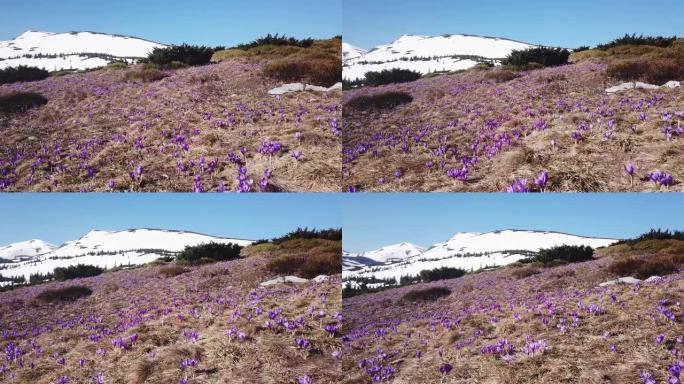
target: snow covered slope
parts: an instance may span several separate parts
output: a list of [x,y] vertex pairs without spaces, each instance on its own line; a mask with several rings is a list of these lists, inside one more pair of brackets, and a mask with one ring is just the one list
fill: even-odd
[[108,231],[94,230],[77,240],[69,241],[54,249],[39,255],[31,260],[7,264],[0,264],[0,274],[5,277],[22,276],[28,278],[30,274],[39,272],[44,273],[52,272],[55,268],[79,264],[88,264],[106,268],[131,264],[136,265],[148,263],[162,256],[179,252],[186,246],[192,246],[210,242],[223,243],[232,243],[244,246],[251,244],[251,240],[223,238],[193,232],[155,229],[133,229],[125,231]]
[[514,230],[504,230],[485,233],[458,233],[446,242],[435,244],[422,254],[422,258],[429,259],[437,259],[449,256],[471,254],[498,252],[509,250],[522,250],[535,252],[543,248],[547,248],[559,245],[587,245],[593,248],[609,245],[617,240],[585,237],[550,231]]
[[354,254],[343,250],[342,259],[342,270],[355,270],[360,269],[367,266],[377,265],[378,263],[374,260],[363,256],[359,254]]
[[0,41],[0,68],[13,67],[20,65],[24,65],[40,67],[50,71],[74,69],[84,69],[101,67],[116,59],[131,61],[144,57],[156,47],[165,47],[165,45],[143,39],[125,36],[91,32],[52,33],[48,32],[28,31],[14,39],[7,41]]
[[458,34],[456,35],[428,36],[406,35],[389,44],[378,46],[367,52],[356,56],[350,49],[350,56],[343,59],[343,79],[352,80],[363,78],[366,72],[397,68],[413,70],[424,74],[439,71],[452,71],[466,69],[485,61],[497,63],[508,55],[512,50],[523,50],[534,46],[530,44],[502,38]]
[[585,245],[594,248],[610,245],[618,240],[614,239],[586,237],[550,231],[516,230],[503,230],[484,233],[468,232],[460,232],[445,242],[436,244],[419,254],[400,261],[395,261],[382,265],[368,266],[354,270],[343,269],[343,278],[351,280],[356,277],[397,278],[406,275],[416,276],[422,270],[428,270],[444,267],[451,267],[460,268],[470,271],[509,264],[530,256],[542,249],[562,245]]
[[0,247],[0,259],[16,261],[31,259],[43,254],[50,252],[56,248],[55,246],[41,240],[35,239],[19,242]]
[[405,243],[396,244],[383,247],[379,249],[362,253],[360,256],[366,257],[381,263],[401,261],[421,254],[424,250],[423,248],[411,243],[403,242]]
[[363,49],[347,43],[342,43],[342,59],[343,61],[352,59],[357,58],[367,53],[367,51]]

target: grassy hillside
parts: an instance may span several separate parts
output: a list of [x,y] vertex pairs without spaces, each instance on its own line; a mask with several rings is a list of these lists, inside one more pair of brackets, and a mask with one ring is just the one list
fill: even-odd
[[[181,69],[163,69],[150,64],[133,66],[114,65],[98,71],[50,77],[41,81],[0,85],[0,100],[17,100],[3,96],[24,93],[41,95],[48,101],[1,107],[0,128],[3,140],[0,146],[0,189],[7,191],[269,191],[339,191],[340,142],[338,138],[341,114],[339,92],[302,92],[275,97],[266,93],[290,79],[266,70],[280,61],[265,54],[255,54],[256,59],[228,58],[216,64]],[[301,68],[300,76],[308,76],[314,68]],[[315,76],[335,76],[323,68]]]
[[[679,352],[684,346],[682,298],[684,291],[684,242],[673,240],[648,240],[631,246],[619,245],[597,250],[597,260],[540,269],[531,274],[518,272],[529,267],[513,266],[456,279],[417,285],[344,299],[345,326],[343,335],[345,383],[364,383],[376,376],[379,382],[402,383],[642,383],[642,377],[653,377],[659,382],[666,382],[671,375],[667,369],[681,359]],[[632,274],[643,264],[660,258],[679,260],[676,271],[652,270],[660,273],[663,279],[638,285],[618,285],[599,287],[600,283]],[[627,258],[638,258],[643,262],[622,274],[615,273],[613,265]]]
[[[574,64],[551,68],[521,70],[515,67],[497,68],[477,68],[463,73],[424,78],[413,82],[345,91],[343,104],[354,107],[358,100],[385,100],[389,94],[402,102],[378,104],[364,103],[365,108],[345,108],[343,138],[344,188],[362,191],[504,191],[510,186],[537,191],[681,191],[684,174],[683,119],[684,94],[681,89],[634,90],[615,94],[606,94],[607,88],[625,81],[658,79],[660,86],[666,80],[684,80],[684,73],[677,69],[682,58],[681,43],[678,39],[672,47],[619,46],[605,50],[591,50],[574,53],[571,59]],[[665,182],[652,181],[651,175],[662,171],[673,179]],[[548,180],[540,185],[534,179],[548,171]],[[636,167],[631,178],[623,168],[630,164]]]
[[[197,266],[158,263],[133,270],[108,273],[95,277],[17,289],[0,294],[0,302],[4,310],[0,313],[1,345],[8,358],[0,367],[0,381],[20,383],[54,383],[64,377],[71,383],[141,383],[145,382],[192,383],[293,383],[306,376],[316,383],[337,383],[341,379],[338,358],[341,347],[336,330],[341,321],[340,279],[338,274],[326,282],[260,287],[259,283],[279,275],[267,268],[272,256],[262,245],[243,249],[245,257],[237,260]],[[304,258],[310,253],[307,247],[295,247]]]

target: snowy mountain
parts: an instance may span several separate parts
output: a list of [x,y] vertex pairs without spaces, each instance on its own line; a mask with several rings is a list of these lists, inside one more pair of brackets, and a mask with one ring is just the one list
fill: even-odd
[[78,32],[58,33],[27,31],[14,39],[6,41],[0,41],[0,69],[22,65],[33,66],[43,68],[49,71],[97,68],[116,60],[125,60],[129,62],[145,57],[156,47],[165,47],[165,45],[134,37],[92,32]]
[[[251,244],[251,240],[225,238],[212,236],[193,232],[171,230],[149,229],[133,229],[124,231],[109,231],[93,230],[77,240],[69,241],[44,253],[37,254],[29,260],[19,261],[9,264],[0,264],[0,275],[5,277],[22,276],[28,278],[30,274],[39,272],[44,273],[52,272],[55,268],[79,264],[87,264],[107,268],[124,265],[136,265],[148,263],[162,256],[171,255],[180,251],[186,246],[192,246],[210,242],[223,243],[232,243],[244,246]],[[0,249],[4,250],[12,245]]]
[[378,46],[365,53],[352,49],[349,44],[349,57],[343,56],[343,79],[348,80],[354,80],[364,78],[366,72],[396,68],[413,70],[424,74],[432,72],[461,70],[470,68],[480,62],[488,62],[497,63],[514,50],[523,50],[535,46],[530,44],[502,38],[457,34],[453,35],[430,36],[404,35],[392,43]]
[[342,43],[342,59],[344,63],[344,61],[360,57],[365,54],[367,53],[367,51],[363,49],[347,43]]
[[380,264],[372,259],[363,256],[359,254],[354,254],[343,250],[342,259],[342,266],[343,270],[356,270],[368,266]]
[[35,239],[19,242],[0,247],[0,259],[12,261],[19,261],[31,259],[43,254],[50,252],[56,248],[55,246],[41,240]]
[[405,243],[396,244],[383,247],[379,249],[362,253],[360,256],[368,258],[380,263],[393,262],[402,261],[409,258],[420,255],[424,250],[423,248],[411,243],[403,242]]
[[447,241],[436,244],[418,254],[399,261],[395,259],[383,265],[367,266],[355,269],[343,268],[343,278],[352,280],[356,277],[399,278],[404,275],[416,276],[421,270],[428,270],[444,267],[450,267],[461,268],[469,271],[509,264],[528,257],[543,248],[548,248],[561,245],[585,245],[594,248],[607,246],[618,240],[614,239],[587,237],[551,231],[518,230],[510,229],[485,233],[467,232],[459,232]]

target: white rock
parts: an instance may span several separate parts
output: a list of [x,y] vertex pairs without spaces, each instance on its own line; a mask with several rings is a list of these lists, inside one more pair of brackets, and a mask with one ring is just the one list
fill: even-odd
[[648,278],[644,281],[649,283],[653,282],[656,282],[662,280],[662,277],[658,276],[652,276]]
[[607,93],[614,93],[626,90],[633,89],[656,89],[660,88],[656,85],[640,82],[628,82],[618,85],[614,86],[607,89],[606,90]]
[[681,85],[679,81],[669,81],[662,86],[664,87],[671,88],[671,89],[680,87]]
[[341,90],[342,90],[342,84],[343,83],[339,82],[328,88],[328,91]]
[[642,282],[641,280],[631,277],[621,277],[617,279],[609,281],[599,284],[600,287],[610,286],[618,284],[636,284]]
[[[268,91],[268,94],[275,95],[280,95],[294,92],[311,91],[326,92],[334,89],[318,86],[300,83],[290,83],[288,84],[284,84],[279,87],[274,88]],[[337,84],[333,86],[334,88]],[[341,82],[340,85],[341,90]]]
[[310,280],[294,276],[285,276],[283,277],[278,277],[261,283],[260,286],[267,286],[280,284],[289,283],[299,284],[308,282]]
[[329,280],[329,276],[325,275],[319,275],[312,279],[312,280],[316,282],[324,282]]

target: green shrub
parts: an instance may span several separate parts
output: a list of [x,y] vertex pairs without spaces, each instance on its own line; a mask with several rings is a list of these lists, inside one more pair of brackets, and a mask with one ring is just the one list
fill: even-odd
[[300,228],[299,227],[295,230],[290,232],[283,236],[274,238],[271,241],[272,243],[279,244],[289,240],[298,239],[321,239],[337,241],[342,241],[342,228],[334,228],[319,230],[313,228],[309,229],[308,227]]
[[529,260],[533,262],[540,262],[547,266],[552,262],[557,263],[557,260],[563,260],[571,263],[592,260],[593,258],[593,248],[586,246],[578,246],[562,245],[546,249],[540,249],[537,255]]
[[640,35],[640,36],[625,34],[624,36],[605,44],[599,44],[596,48],[600,50],[604,50],[622,45],[647,45],[659,47],[669,47],[677,40],[677,36],[669,37],[658,36],[654,37]]
[[271,45],[276,46],[295,46],[304,48],[308,48],[313,44],[314,40],[310,38],[302,39],[297,39],[292,37],[288,37],[284,35],[280,36],[277,34],[273,35],[269,33],[265,37],[258,38],[251,42],[246,44],[241,44],[234,47],[233,48],[245,50],[261,46]]
[[12,83],[16,82],[25,81],[25,82],[32,81],[43,80],[49,76],[49,72],[43,69],[35,67],[21,66],[16,67],[9,67],[4,69],[0,69],[0,84]]
[[617,245],[624,244],[633,245],[646,240],[680,240],[684,241],[684,231],[673,230],[675,231],[658,229],[651,229],[650,231],[642,234],[632,239],[624,239],[617,242],[612,245]]
[[152,82],[160,80],[168,76],[168,75],[158,69],[144,68],[139,70],[128,71],[124,76],[124,80],[140,80],[146,82]]
[[42,292],[36,296],[36,299],[40,301],[49,303],[54,302],[69,302],[78,300],[80,298],[89,296],[92,294],[92,290],[90,288],[83,286],[72,286],[68,287],[53,289],[47,289]]
[[378,72],[374,71],[367,72],[365,75],[365,85],[374,86],[395,83],[401,83],[414,81],[422,77],[421,73],[405,69],[394,68],[390,70],[383,70]]
[[55,279],[59,281],[63,281],[78,278],[90,277],[99,275],[104,272],[104,269],[96,266],[91,265],[77,264],[77,265],[66,267],[59,267],[55,268],[53,272]]
[[440,280],[457,278],[462,276],[466,274],[465,270],[458,268],[445,267],[441,267],[441,268],[429,270],[424,270],[420,271],[420,276],[423,282],[428,282]]
[[570,53],[567,49],[547,47],[537,47],[524,50],[513,50],[501,63],[505,65],[511,65],[520,67],[532,63],[537,63],[545,67],[567,64]]
[[239,245],[230,243],[219,243],[212,242],[193,246],[186,246],[176,257],[176,261],[184,261],[190,263],[200,262],[201,259],[207,259],[215,261],[224,261],[236,259],[240,257],[240,252],[243,247]]
[[434,301],[440,299],[440,298],[449,296],[451,294],[451,290],[445,287],[434,287],[430,288],[412,290],[405,294],[402,298],[403,301],[413,302],[420,301]]
[[152,52],[148,53],[147,62],[163,66],[167,66],[174,62],[179,62],[189,66],[203,65],[209,63],[214,52],[214,49],[204,46],[196,46],[185,44],[181,45],[175,45],[164,48],[154,48]]
[[573,50],[573,52],[579,52],[586,51],[592,49],[588,46],[581,46]]
[[412,102],[413,98],[409,93],[391,91],[389,92],[384,92],[371,95],[362,95],[354,97],[345,103],[344,107],[353,110],[370,110],[393,109],[400,105]]

